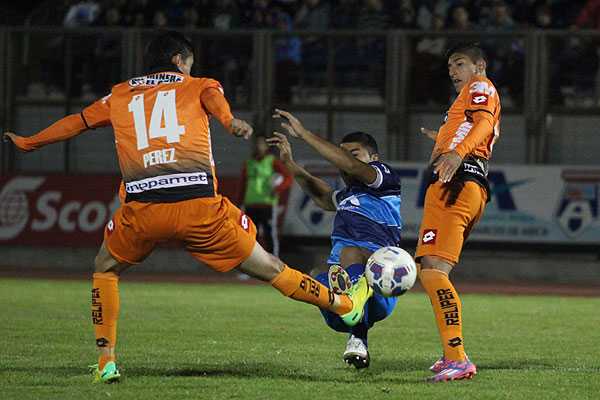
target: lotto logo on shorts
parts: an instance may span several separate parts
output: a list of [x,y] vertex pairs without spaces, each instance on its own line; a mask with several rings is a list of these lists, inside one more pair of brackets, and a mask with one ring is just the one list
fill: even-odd
[[437,230],[435,229],[425,229],[423,233],[422,240],[422,244],[435,244],[437,236]]
[[114,223],[112,219],[107,223],[107,225],[106,226],[108,234],[112,233],[114,230]]
[[240,224],[245,231],[249,232],[250,222],[248,216],[244,214],[242,214],[240,220]]

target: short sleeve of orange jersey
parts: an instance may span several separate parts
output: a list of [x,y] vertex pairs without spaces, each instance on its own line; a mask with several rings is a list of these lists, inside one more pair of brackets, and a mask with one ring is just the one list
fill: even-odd
[[110,125],[110,99],[111,95],[110,94],[98,100],[87,107],[80,113],[85,123],[88,128],[95,128],[103,126]]

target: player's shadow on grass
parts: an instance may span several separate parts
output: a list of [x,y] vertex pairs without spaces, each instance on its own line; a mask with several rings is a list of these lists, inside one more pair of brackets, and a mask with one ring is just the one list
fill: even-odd
[[356,383],[364,380],[370,382],[390,382],[390,378],[394,383],[418,383],[423,381],[423,377],[407,376],[390,377],[389,372],[422,372],[424,368],[415,368],[413,363],[404,365],[400,362],[390,362],[375,363],[368,369],[358,371],[351,367],[345,366],[340,362],[339,368],[324,370],[317,368],[308,370],[305,365],[295,368],[291,365],[283,365],[279,363],[255,362],[212,364],[196,364],[172,368],[168,367],[141,367],[131,366],[122,371],[129,377],[143,376],[207,377],[229,377],[249,379],[255,379],[261,377],[275,379],[279,378],[311,382]]

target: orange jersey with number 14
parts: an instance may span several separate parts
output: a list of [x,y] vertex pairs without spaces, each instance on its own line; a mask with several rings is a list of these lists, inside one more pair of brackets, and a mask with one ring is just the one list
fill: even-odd
[[[217,188],[211,145],[209,122],[209,114],[201,99],[205,90],[212,89],[222,91],[221,85],[215,79],[197,78],[173,72],[161,72],[131,79],[114,86],[110,94],[83,110],[82,116],[88,126],[93,127],[111,124],[114,130],[116,148],[128,200],[151,202],[171,202],[200,197],[216,196]],[[227,104],[226,115],[231,115]]]
[[[455,150],[464,157],[469,154],[490,160],[493,145],[498,138],[500,133],[499,127],[501,106],[499,96],[496,89],[490,80],[482,76],[475,76],[464,86],[448,111],[444,124],[440,127],[431,159],[433,161],[441,154]],[[484,118],[488,124],[489,129],[475,135],[469,135],[477,120]]]

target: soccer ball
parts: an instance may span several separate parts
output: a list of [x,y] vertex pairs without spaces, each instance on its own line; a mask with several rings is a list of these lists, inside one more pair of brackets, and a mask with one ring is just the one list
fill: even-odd
[[400,296],[413,287],[416,279],[417,273],[416,265],[411,255],[403,249],[398,247],[389,246],[381,248],[373,253],[368,260],[366,266],[365,275],[369,284],[375,292],[385,297]]

